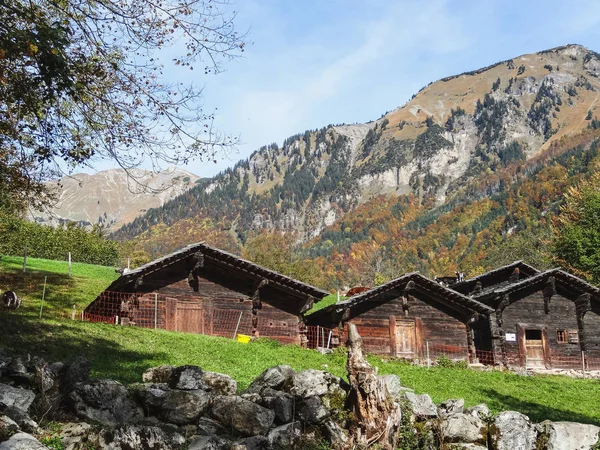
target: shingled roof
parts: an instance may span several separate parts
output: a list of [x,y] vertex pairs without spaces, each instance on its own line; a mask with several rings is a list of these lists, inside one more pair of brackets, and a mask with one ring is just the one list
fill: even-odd
[[336,304],[322,309],[310,315],[310,320],[315,322],[320,322],[322,318],[343,313],[347,309],[380,298],[391,291],[399,289],[404,290],[411,281],[415,284],[410,289],[420,292],[423,292],[432,297],[439,303],[447,306],[453,309],[459,309],[471,313],[477,313],[488,315],[494,311],[492,308],[462,294],[446,287],[435,281],[425,277],[417,272],[413,272],[404,275],[389,282]]
[[191,244],[179,250],[155,260],[140,267],[125,273],[111,284],[106,291],[132,291],[137,279],[141,277],[145,277],[166,269],[173,265],[189,258],[200,252],[206,261],[225,270],[231,270],[245,273],[258,279],[264,279],[272,283],[296,292],[314,297],[316,302],[320,301],[328,292],[261,266],[228,252],[210,246],[202,242]]
[[482,274],[460,282],[455,283],[450,286],[451,289],[466,295],[471,294],[476,287],[477,283],[481,283],[482,291],[474,295],[475,298],[483,296],[490,291],[500,286],[509,285],[509,278],[518,267],[519,271],[519,277],[527,279],[540,273],[538,269],[519,260],[512,263],[489,271]]

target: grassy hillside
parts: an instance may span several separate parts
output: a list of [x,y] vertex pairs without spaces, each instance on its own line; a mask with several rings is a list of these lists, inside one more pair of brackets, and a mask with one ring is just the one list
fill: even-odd
[[[205,369],[231,374],[239,383],[240,389],[244,389],[261,371],[273,365],[288,364],[297,370],[311,368],[324,369],[343,377],[345,370],[345,354],[340,349],[331,355],[324,355],[312,350],[304,350],[295,346],[282,346],[270,340],[261,340],[246,344],[223,338],[83,322],[60,318],[74,295],[83,303],[85,299],[92,299],[115,275],[108,268],[78,265],[71,280],[66,274],[66,266],[61,263],[42,261],[31,261],[32,272],[22,276],[22,261],[10,258],[1,258],[0,287],[19,282],[19,292],[24,301],[24,308],[11,312],[0,310],[0,345],[10,353],[24,355],[39,355],[50,361],[65,360],[81,355],[91,359],[93,376],[114,378],[124,382],[140,381],[142,372],[148,367],[164,364],[197,364]],[[396,373],[404,384],[419,393],[428,392],[437,403],[449,398],[464,398],[468,406],[484,402],[494,411],[510,409],[521,411],[537,421],[545,419],[575,421],[600,424],[600,382],[596,380],[578,380],[557,376],[524,377],[499,371],[481,372],[457,368],[423,368],[396,361],[386,361],[372,356],[370,361],[378,367],[381,374]],[[48,308],[42,319],[38,318],[41,295],[39,280],[48,275]]]

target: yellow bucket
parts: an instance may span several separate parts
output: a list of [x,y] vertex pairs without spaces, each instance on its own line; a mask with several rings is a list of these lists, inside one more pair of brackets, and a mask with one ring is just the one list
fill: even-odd
[[249,343],[251,339],[251,336],[241,334],[237,334],[237,341],[244,343]]

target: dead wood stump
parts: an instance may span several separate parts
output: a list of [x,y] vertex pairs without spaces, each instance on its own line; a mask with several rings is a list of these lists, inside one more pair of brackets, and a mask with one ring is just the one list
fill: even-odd
[[362,340],[354,324],[348,324],[348,357],[347,366],[348,378],[351,388],[348,403],[350,409],[354,415],[355,421],[350,430],[350,441],[342,448],[366,448],[377,443],[383,449],[396,449],[399,438],[399,430],[401,422],[401,413],[399,405],[392,400],[389,394],[384,380],[377,376],[376,370],[369,364],[363,354],[362,345]]

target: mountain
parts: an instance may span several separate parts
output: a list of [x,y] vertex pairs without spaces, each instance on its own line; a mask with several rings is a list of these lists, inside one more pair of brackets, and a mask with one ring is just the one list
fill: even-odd
[[[579,45],[570,45],[521,56],[488,67],[439,80],[420,90],[408,103],[367,124],[330,126],[289,137],[282,145],[269,144],[212,179],[206,180],[159,208],[153,209],[114,233],[114,238],[136,239],[151,255],[163,253],[194,239],[205,237],[229,248],[239,248],[250,234],[266,229],[292,231],[303,244],[303,253],[312,258],[322,258],[323,273],[331,273],[334,280],[354,280],[360,271],[373,275],[366,267],[388,265],[387,278],[394,272],[415,269],[434,274],[468,266],[471,272],[482,271],[491,252],[509,237],[525,231],[547,235],[550,215],[559,209],[561,190],[594,168],[600,124],[600,55]],[[354,274],[343,273],[357,258],[374,259]],[[526,186],[531,197],[522,198],[518,191]],[[548,192],[539,192],[544,183],[553,183]],[[336,258],[345,264],[330,266]]]
[[105,170],[92,174],[81,173],[63,177],[48,184],[56,192],[58,200],[51,210],[32,212],[30,218],[39,222],[49,223],[54,225],[65,222],[75,222],[85,225],[99,224],[110,230],[117,229],[153,208],[157,208],[193,187],[198,179],[197,176],[179,168],[170,168],[157,173],[138,169],[130,170],[130,176],[122,169]]

